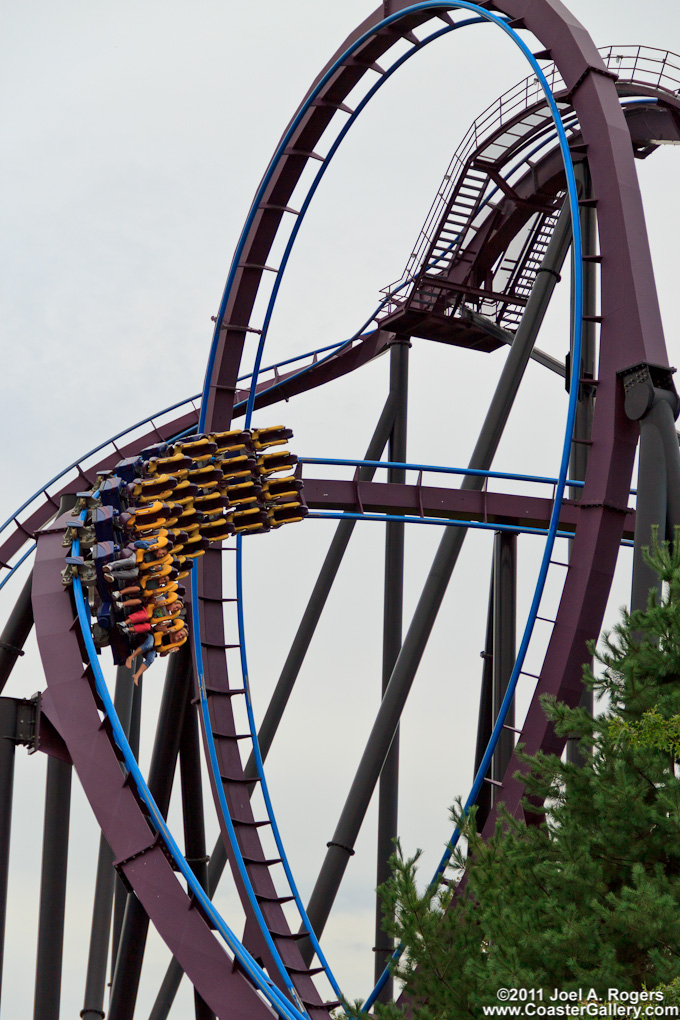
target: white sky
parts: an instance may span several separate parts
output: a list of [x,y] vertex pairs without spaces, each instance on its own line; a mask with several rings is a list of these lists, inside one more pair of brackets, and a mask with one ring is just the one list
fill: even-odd
[[[118,430],[201,389],[216,309],[236,241],[258,182],[288,120],[322,65],[373,6],[361,0],[332,5],[324,0],[178,3],[28,0],[4,6],[0,36],[0,130],[4,148],[0,227],[3,250],[2,305],[4,472],[1,520],[65,465]],[[267,363],[346,338],[376,306],[380,288],[399,276],[457,142],[477,113],[528,72],[502,33],[486,27],[447,37],[410,61],[387,85],[356,124],[318,191],[290,265],[264,359]],[[309,894],[371,724],[379,689],[383,526],[364,524],[357,531],[270,759],[269,778],[292,863],[305,900]],[[469,788],[488,585],[490,535],[470,537],[419,673],[404,722],[400,830],[407,848],[427,847],[423,875],[430,873],[449,834],[447,807]],[[246,604],[253,697],[261,715],[313,584],[333,526],[312,521],[248,543]],[[504,355],[481,356],[416,340],[412,351],[409,459],[429,463],[465,464]],[[3,1007],[6,1020],[24,1020],[32,1006],[44,762],[19,750]],[[386,394],[387,358],[348,379],[261,414],[255,423],[292,425],[295,452],[323,456],[362,456]],[[367,821],[323,942],[349,998],[368,994],[372,971],[373,816]],[[560,425],[565,408],[562,382],[533,364],[495,467],[552,474],[557,470]],[[75,783],[63,1015],[76,1015],[82,1005],[97,831]],[[680,8],[667,0],[646,8],[626,0],[572,0],[570,6],[599,44],[638,43],[680,51]],[[678,360],[672,323],[676,294],[672,148],[640,165],[671,360]],[[406,613],[411,612],[437,542],[434,528],[408,531]],[[165,968],[165,947],[152,939],[138,1014],[147,1015]],[[569,343],[563,293],[539,344],[561,358]],[[43,685],[37,655],[29,653],[5,693],[26,697]],[[521,605],[526,608],[540,548],[529,538],[521,540]],[[153,738],[153,707],[162,677],[148,676],[144,757]],[[185,988],[172,1016],[189,1016],[191,998]],[[225,893],[219,903],[234,927],[233,896]],[[628,596],[623,575],[612,599],[614,608]],[[0,609],[10,606],[13,595],[1,592]]]

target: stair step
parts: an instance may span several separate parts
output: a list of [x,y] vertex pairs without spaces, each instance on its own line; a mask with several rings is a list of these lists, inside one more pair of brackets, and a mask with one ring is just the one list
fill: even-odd
[[243,858],[244,863],[251,865],[263,865],[269,867],[283,863],[281,858],[263,859],[259,859],[248,857],[244,855]]
[[228,733],[212,729],[213,737],[230,740],[238,741],[246,739],[248,740],[252,740],[252,734],[248,733],[237,734],[235,733]]

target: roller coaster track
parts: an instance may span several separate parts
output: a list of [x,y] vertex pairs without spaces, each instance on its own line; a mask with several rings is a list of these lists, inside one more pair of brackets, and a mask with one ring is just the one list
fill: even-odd
[[[260,187],[239,243],[218,315],[200,409],[190,400],[132,428],[152,428],[119,447],[125,432],[70,467],[78,488],[93,487],[96,473],[153,441],[167,440],[191,430],[224,430],[242,412],[248,427],[253,410],[349,372],[386,350],[392,330],[474,345],[476,327],[490,350],[501,342],[497,334],[462,315],[465,306],[507,333],[517,326],[517,312],[533,288],[565,194],[571,210],[576,265],[580,265],[578,197],[570,155],[588,155],[600,235],[600,252],[584,252],[601,273],[600,363],[594,437],[581,506],[573,511],[573,554],[564,576],[560,607],[522,735],[526,751],[562,749],[540,714],[538,695],[549,692],[573,703],[578,697],[584,642],[597,636],[621,539],[632,526],[627,506],[637,429],[617,411],[617,374],[636,362],[667,363],[647,248],[627,243],[643,217],[636,188],[620,193],[615,182],[629,174],[633,155],[614,137],[588,152],[604,115],[612,125],[624,121],[617,89],[628,96],[646,96],[677,132],[678,101],[669,86],[674,72],[666,59],[655,81],[636,81],[647,58],[638,47],[630,80],[614,82],[612,68],[622,47],[610,50],[606,66],[588,38],[542,3],[512,0],[499,4],[511,24],[477,4],[430,1],[411,5],[392,3],[387,18],[378,11],[354,33],[318,79],[287,130]],[[220,1018],[329,1016],[329,1009],[311,979],[321,971],[337,986],[314,938],[320,967],[311,969],[297,942],[313,936],[283,855],[267,858],[260,835],[263,828],[275,831],[252,719],[243,628],[240,541],[237,545],[239,632],[234,641],[224,628],[221,554],[210,550],[194,573],[194,673],[213,790],[228,856],[247,918],[242,945],[213,908],[178,851],[125,743],[94,655],[84,603],[77,582],[73,596],[61,585],[63,518],[50,525],[61,493],[74,491],[73,475],[58,490],[48,492],[63,476],[53,479],[2,526],[7,533],[0,548],[0,568],[9,574],[33,532],[40,529],[33,583],[34,616],[47,682],[45,710],[63,738],[122,874],[204,999]],[[547,115],[527,83],[512,95],[519,98],[477,124],[464,144],[465,159],[440,193],[403,278],[386,296],[387,314],[373,334],[361,332],[320,360],[317,351],[301,357],[312,362],[261,381],[259,368],[276,296],[301,220],[332,157],[354,119],[387,77],[425,44],[465,24],[493,20],[522,47],[542,84],[558,135],[557,149],[549,136]],[[578,272],[571,389],[560,469],[547,519],[547,541],[531,612],[508,691],[468,802],[473,803],[483,781],[532,637],[556,535],[569,509],[563,502],[579,386],[581,317]],[[525,27],[536,33],[556,61],[547,81],[515,31]],[[237,375],[246,334],[255,331],[261,337],[249,388],[239,388]],[[501,786],[508,809],[520,812],[521,783],[513,777],[519,765],[513,758]],[[321,163],[300,211],[287,205],[306,165]],[[267,266],[268,253],[284,220],[292,221],[279,267]],[[322,156],[313,149],[336,115],[347,116],[329,150]],[[379,76],[352,112],[343,101],[369,71]],[[258,762],[257,779],[246,778],[238,745],[252,740]],[[253,326],[250,317],[265,280],[271,285],[264,318]],[[268,817],[256,819],[249,799],[254,782],[262,788]],[[250,732],[238,730],[233,704],[245,697]],[[379,64],[397,40],[411,47],[385,70]],[[431,504],[404,488],[399,497],[417,501],[422,517],[444,497],[435,493]],[[293,932],[282,903],[294,899],[303,925]],[[272,873],[283,864],[287,891],[281,896]],[[441,20],[438,29],[422,39],[416,33],[434,17]],[[227,668],[228,649],[240,649],[240,670]],[[540,158],[528,171],[527,148],[540,142]],[[455,23],[447,12],[458,6],[474,16]],[[187,879],[188,893],[176,881],[173,866]],[[436,314],[446,323],[422,322]],[[558,88],[557,106],[547,85]],[[409,286],[405,301],[395,295]]]

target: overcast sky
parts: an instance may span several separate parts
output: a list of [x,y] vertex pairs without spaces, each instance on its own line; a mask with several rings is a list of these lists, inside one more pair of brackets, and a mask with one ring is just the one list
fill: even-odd
[[[4,429],[1,519],[68,463],[133,422],[200,391],[216,312],[233,250],[256,188],[284,128],[314,77],[350,31],[373,10],[364,0],[263,0],[259,3],[68,0],[4,4],[0,37],[0,114],[4,175],[0,206],[3,387],[0,414]],[[495,98],[528,73],[522,59],[501,33],[487,26],[448,36],[417,56],[386,86],[354,126],[319,190],[290,264],[264,358],[267,364],[348,337],[375,309],[381,287],[399,277],[451,156],[470,122]],[[269,780],[296,876],[307,899],[372,722],[380,683],[383,527],[359,525],[270,758]],[[402,729],[403,756],[400,827],[406,848],[426,847],[424,874],[430,873],[449,834],[447,807],[470,787],[488,583],[490,535],[471,535],[419,672]],[[254,704],[261,717],[322,560],[333,525],[311,522],[247,542],[246,613]],[[417,340],[411,352],[410,461],[465,464],[505,354],[481,356]],[[31,1010],[44,762],[20,749],[3,1011],[6,1020],[24,1020]],[[361,457],[387,393],[387,358],[347,379],[261,414],[255,424],[291,424],[294,451],[308,455]],[[374,816],[365,826],[323,943],[349,998],[371,990]],[[556,474],[565,401],[562,382],[532,365],[495,467]],[[75,783],[63,1015],[77,1015],[82,1003],[97,829]],[[675,152],[667,147],[639,166],[672,363],[679,361],[673,324],[676,296]],[[680,9],[668,0],[644,7],[629,0],[573,0],[570,6],[600,45],[634,43],[680,51]],[[407,536],[407,621],[438,540],[434,528],[413,527]],[[564,283],[540,345],[561,358],[568,346],[567,287]],[[147,1015],[166,963],[165,947],[152,939],[138,1016]],[[29,652],[6,693],[26,697],[43,685],[37,655]],[[521,610],[528,604],[541,545],[521,539]],[[146,681],[144,765],[148,758],[161,672]],[[240,926],[232,892],[219,900],[228,922]],[[625,556],[611,608],[628,597]],[[173,1016],[188,1016],[191,999],[186,989]],[[10,606],[13,595],[0,591],[0,607]]]

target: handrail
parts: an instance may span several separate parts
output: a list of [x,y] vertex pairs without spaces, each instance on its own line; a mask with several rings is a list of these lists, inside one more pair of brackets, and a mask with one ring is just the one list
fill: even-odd
[[[397,469],[448,474],[463,475],[519,481],[525,481],[535,483],[557,485],[559,479],[554,477],[499,471],[412,463],[404,462],[382,461],[342,458],[324,458],[299,456],[298,460],[301,464],[362,467],[370,467],[378,469]],[[585,482],[577,480],[567,480],[565,484],[570,487],[582,488]]]

